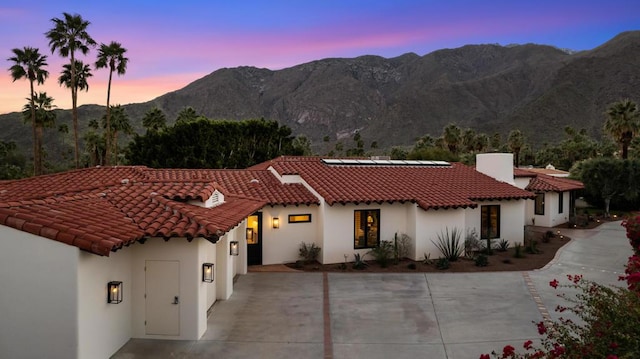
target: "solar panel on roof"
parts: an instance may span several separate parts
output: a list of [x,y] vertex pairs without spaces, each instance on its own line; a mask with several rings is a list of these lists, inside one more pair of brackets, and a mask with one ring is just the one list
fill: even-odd
[[395,160],[357,159],[321,159],[322,162],[328,165],[359,166],[405,166],[438,167],[450,167],[450,163],[443,161],[419,160]]

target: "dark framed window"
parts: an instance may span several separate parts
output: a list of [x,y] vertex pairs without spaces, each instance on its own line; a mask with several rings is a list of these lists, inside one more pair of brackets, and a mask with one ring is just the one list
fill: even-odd
[[564,192],[558,192],[559,198],[558,202],[559,206],[558,213],[563,213],[563,202]]
[[354,249],[367,248],[374,248],[379,245],[380,231],[379,232],[380,216],[380,210],[354,210]]
[[500,205],[482,205],[481,208],[481,238],[485,239],[500,238]]
[[535,214],[538,215],[544,215],[545,194],[546,193],[538,193],[536,194],[535,203]]
[[290,214],[292,215],[288,215],[288,222],[291,223],[304,223],[311,222],[311,214]]

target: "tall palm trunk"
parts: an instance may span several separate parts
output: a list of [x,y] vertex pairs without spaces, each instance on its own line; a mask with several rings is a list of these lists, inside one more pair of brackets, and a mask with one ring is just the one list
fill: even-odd
[[[110,165],[111,153],[111,137],[110,114],[111,116],[110,109],[110,89],[112,78],[113,70],[113,66],[110,66],[110,69],[108,83],[107,101],[106,106],[107,106],[106,119],[106,130],[105,137],[106,145],[105,143],[106,152],[105,165]],[[117,149],[116,151],[116,165],[117,163]]]
[[73,51],[72,50],[70,54],[71,62],[71,77],[70,81],[72,97],[72,116],[74,135],[74,147],[75,151],[74,156],[74,160],[76,169],[80,168],[79,155],[78,123],[77,102],[76,72],[75,59]]
[[34,169],[34,175],[37,176],[41,174],[40,171],[41,167],[39,157],[39,151],[36,126],[35,104],[34,101],[34,87],[32,77],[30,77],[30,87],[31,93],[30,100],[32,129],[33,141],[33,147]]

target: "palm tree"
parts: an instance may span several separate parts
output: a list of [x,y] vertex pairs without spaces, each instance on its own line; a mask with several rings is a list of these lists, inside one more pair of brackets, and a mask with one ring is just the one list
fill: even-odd
[[[112,106],[111,113],[111,121],[108,125],[112,127],[109,131],[107,128],[107,118],[103,116],[103,126],[105,129],[105,143],[113,142],[114,146],[114,152],[116,160],[116,165],[118,165],[118,137],[119,131],[127,135],[134,133],[133,128],[129,122],[129,118],[124,109],[124,108],[119,105],[115,105],[117,106]],[[105,164],[107,160],[105,157]]]
[[110,165],[111,149],[111,137],[109,133],[111,127],[110,123],[111,119],[110,94],[112,77],[114,71],[119,75],[125,75],[128,59],[124,55],[127,50],[122,47],[120,43],[112,41],[109,45],[101,44],[100,46],[97,60],[95,64],[96,69],[99,69],[107,67],[109,68],[109,75],[107,95],[106,126],[107,133],[106,138],[106,153],[105,164]]
[[146,112],[143,118],[142,123],[145,128],[147,128],[147,132],[158,132],[166,127],[166,117],[163,111],[156,107],[154,107]]
[[509,133],[507,142],[509,147],[514,154],[514,163],[517,168],[519,165],[519,156],[522,149],[525,145],[525,141],[524,134],[519,130],[513,130]]
[[40,151],[38,151],[36,123],[36,115],[34,102],[35,98],[34,83],[43,84],[49,73],[45,69],[47,56],[39,54],[39,49],[30,47],[25,47],[22,49],[16,48],[12,50],[15,55],[7,60],[14,63],[9,69],[13,81],[24,78],[28,78],[30,85],[30,98],[31,109],[30,107],[33,139],[34,171],[34,175],[40,175],[41,163]]
[[[76,87],[76,94],[78,90],[83,90],[88,91],[89,87],[88,78],[93,76],[91,69],[89,65],[85,65],[82,61],[75,61],[75,69],[72,69],[72,65],[68,64],[63,65],[63,70],[60,75],[58,79],[59,84],[69,88],[73,85],[77,86]],[[72,77],[75,72],[75,81],[72,81]]]
[[640,132],[640,114],[638,110],[637,104],[627,99],[612,103],[606,113],[608,117],[604,125],[604,130],[612,136],[617,143],[621,145],[622,149],[622,159],[627,159],[629,146],[634,137]]
[[53,110],[54,107],[53,102],[54,99],[46,94],[46,92],[39,92],[35,99],[31,98],[27,98],[28,101],[23,108],[23,115],[25,122],[33,121],[31,114],[35,111],[36,135],[35,140],[39,161],[39,166],[38,173],[44,173],[44,167],[42,162],[43,154],[43,129],[46,127],[50,128],[54,126],[57,115]]
[[[198,117],[199,116],[196,111],[192,107],[188,106],[182,109],[178,114],[176,119],[176,123],[185,123],[193,121],[195,121]],[[327,141],[324,142],[328,142],[328,139]]]
[[80,51],[84,55],[88,54],[90,45],[95,47],[96,43],[86,30],[90,22],[83,20],[81,16],[77,14],[73,15],[63,12],[63,19],[55,18],[51,19],[55,26],[45,34],[49,41],[49,46],[53,54],[57,50],[60,56],[70,58],[70,87],[72,98],[72,115],[75,145],[75,154],[74,156],[76,169],[80,167],[79,158],[78,129],[77,96],[78,85],[76,87],[76,57],[75,59],[76,51]]
[[456,154],[458,153],[461,142],[461,129],[455,124],[450,124],[444,128],[443,139],[447,147],[451,153]]

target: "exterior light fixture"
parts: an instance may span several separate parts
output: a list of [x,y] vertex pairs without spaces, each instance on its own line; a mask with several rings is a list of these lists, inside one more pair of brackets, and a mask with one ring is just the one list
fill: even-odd
[[560,230],[557,230],[556,234],[559,235],[561,234]]
[[117,304],[121,302],[122,302],[122,282],[120,281],[110,281],[112,282],[108,282],[107,290],[107,303],[112,304]]
[[272,221],[273,228],[275,229],[279,228],[279,219],[278,217],[274,217]]
[[234,256],[238,256],[239,254],[239,242],[237,241],[230,241],[230,255]]
[[202,281],[210,283],[214,281],[214,264],[212,263],[203,263],[202,268]]

